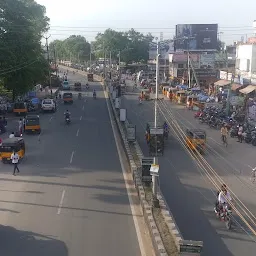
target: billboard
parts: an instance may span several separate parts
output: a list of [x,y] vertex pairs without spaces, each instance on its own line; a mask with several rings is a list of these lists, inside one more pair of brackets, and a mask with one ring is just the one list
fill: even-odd
[[[159,50],[160,54],[159,58],[169,60],[169,54],[174,53],[174,42],[170,42],[166,43],[162,42],[162,43]],[[149,60],[154,60],[156,59],[157,51],[157,46],[155,45],[150,45],[149,48]]]
[[200,68],[203,69],[214,69],[215,67],[215,54],[201,54],[200,57]]
[[218,31],[218,24],[177,24],[176,27],[175,50],[178,51],[217,51],[218,41],[217,35]]

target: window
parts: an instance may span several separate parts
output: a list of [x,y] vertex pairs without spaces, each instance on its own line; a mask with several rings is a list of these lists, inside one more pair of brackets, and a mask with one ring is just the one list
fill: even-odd
[[178,64],[178,68],[180,69],[184,68],[184,64]]

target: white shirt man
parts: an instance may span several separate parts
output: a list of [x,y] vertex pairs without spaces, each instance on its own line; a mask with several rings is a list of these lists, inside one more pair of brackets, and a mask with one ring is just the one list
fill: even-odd
[[221,204],[228,203],[228,199],[230,201],[232,201],[232,199],[229,192],[227,191],[226,193],[222,191],[219,193],[218,200],[218,202]]
[[15,152],[13,152],[11,156],[11,159],[13,164],[17,164],[19,161],[19,155]]

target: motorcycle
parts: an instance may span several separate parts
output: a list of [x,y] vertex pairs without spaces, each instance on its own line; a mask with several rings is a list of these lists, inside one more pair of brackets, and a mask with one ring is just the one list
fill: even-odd
[[70,121],[70,117],[66,117],[65,120],[66,124],[70,124],[71,120]]
[[218,218],[222,221],[224,221],[227,229],[230,230],[232,225],[232,212],[231,207],[227,204],[223,204],[222,209],[223,210],[216,210],[215,208],[215,212],[217,217]]

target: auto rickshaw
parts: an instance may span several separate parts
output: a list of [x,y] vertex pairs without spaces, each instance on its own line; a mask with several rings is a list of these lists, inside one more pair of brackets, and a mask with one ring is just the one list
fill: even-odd
[[197,102],[198,98],[196,95],[190,95],[188,96],[187,97],[187,108],[191,110],[193,109],[194,102]]
[[71,103],[72,105],[73,101],[73,94],[71,93],[63,93],[63,98],[64,104],[69,103]]
[[175,98],[178,104],[181,104],[186,102],[186,92],[184,91],[177,91],[175,94]]
[[11,163],[11,156],[14,151],[19,155],[20,159],[22,159],[25,155],[25,143],[23,138],[17,137],[13,137],[15,138],[8,138],[4,140],[3,141],[1,146],[0,147],[0,158],[3,163]]
[[205,153],[206,147],[206,133],[204,130],[200,129],[187,129],[186,132],[186,143],[187,147],[194,151],[197,151],[201,154]]
[[143,100],[150,100],[150,89],[141,89],[141,95],[140,95]]
[[88,73],[90,74],[87,74],[87,78],[88,82],[93,82],[94,80],[93,74],[92,73]]
[[14,102],[13,112],[17,115],[26,115],[28,111],[27,105],[26,102],[16,102],[15,104]]
[[25,133],[36,133],[40,134],[41,133],[41,129],[40,124],[39,115],[28,115],[27,117],[26,115],[25,122]]
[[164,153],[164,130],[162,124],[160,127],[159,125],[155,128],[150,124],[152,123],[147,123],[146,132],[146,139],[149,149],[149,155],[152,156],[158,156],[159,154],[163,155]]
[[169,91],[170,86],[163,86],[162,89],[162,94],[165,96],[167,96],[167,92]]

